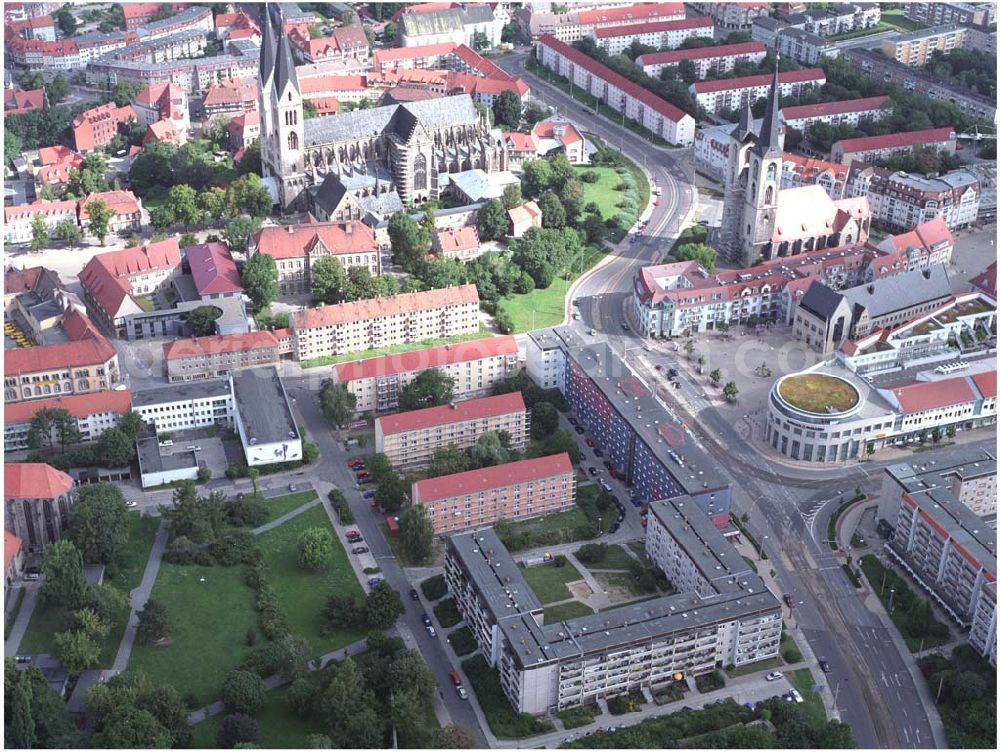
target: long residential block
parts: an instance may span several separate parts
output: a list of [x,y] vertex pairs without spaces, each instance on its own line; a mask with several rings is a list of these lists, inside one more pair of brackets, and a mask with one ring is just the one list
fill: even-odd
[[473,446],[482,434],[490,431],[507,432],[511,449],[520,450],[527,446],[530,430],[530,411],[526,408],[521,393],[515,392],[501,395],[450,403],[446,405],[380,417],[375,421],[375,439],[376,451],[387,455],[394,466],[411,467],[429,464],[435,451],[453,444],[461,449]]
[[[116,427],[120,416],[131,409],[131,392],[126,389],[74,395],[67,395],[11,404],[4,407],[4,447],[9,452],[29,449],[28,436],[33,418],[42,410],[66,410],[75,419],[83,441],[96,440],[104,430]],[[53,426],[48,437],[42,439],[44,444],[50,440],[54,444],[59,442],[58,429]]]
[[664,68],[676,66],[687,59],[693,64],[697,78],[702,79],[711,74],[719,74],[731,72],[738,63],[746,63],[759,64],[763,62],[767,53],[766,45],[761,42],[746,42],[740,43],[652,53],[640,55],[635,61],[650,77],[659,78]]
[[165,372],[169,382],[210,379],[224,376],[234,369],[265,366],[277,364],[288,346],[283,345],[282,340],[290,340],[290,334],[287,330],[263,331],[172,340],[163,344]]
[[982,193],[978,176],[970,170],[958,170],[931,178],[855,163],[852,167],[847,188],[850,195],[867,197],[872,211],[872,219],[889,229],[906,231],[919,223],[940,219],[950,229],[954,230],[974,224],[979,217]]
[[290,317],[295,357],[300,360],[354,352],[429,339],[450,337],[477,332],[479,328],[479,296],[474,283],[452,287],[320,307],[296,311]]
[[[747,102],[752,106],[760,97],[767,97],[771,90],[773,82],[773,74],[763,74],[735,78],[696,82],[689,86],[689,90],[699,104],[712,114],[717,114],[724,110],[737,110]],[[826,83],[825,73],[820,67],[781,72],[779,76],[780,94],[782,98],[796,98],[809,88],[821,86]]]
[[[995,454],[987,449],[963,449],[932,467],[898,463],[885,469],[878,511],[880,533],[888,539],[884,549],[968,633],[968,642],[995,666],[997,646],[996,623],[996,532],[985,516],[995,516],[997,467]],[[988,497],[992,510],[985,507],[978,516],[973,506],[976,498]]]
[[411,501],[424,506],[437,534],[451,533],[494,524],[499,520],[527,518],[570,508],[575,501],[575,478],[572,462],[566,452],[557,455],[523,460],[414,482],[412,486]]
[[777,656],[782,624],[780,603],[722,535],[711,536],[712,524],[692,501],[651,514],[646,549],[653,547],[668,568],[667,552],[684,556],[684,567],[700,575],[675,582],[683,592],[604,610],[598,614],[545,624],[545,609],[492,527],[450,537],[446,546],[445,575],[449,590],[489,664],[498,668],[502,689],[515,710],[536,715],[673,683],[677,672],[686,677],[711,672],[716,666],[742,666]]
[[457,399],[467,399],[490,394],[497,383],[511,375],[517,368],[519,348],[513,336],[499,336],[363,360],[341,363],[335,366],[336,377],[356,397],[356,412],[384,412],[397,409],[399,392],[425,370],[438,369],[452,379],[453,396]]
[[839,140],[831,146],[831,159],[842,164],[850,164],[855,161],[869,163],[897,155],[908,154],[916,147],[935,148],[941,151],[954,152],[956,148],[956,133],[953,127],[945,127],[908,132],[852,138]]
[[575,86],[581,87],[615,111],[623,114],[672,144],[686,146],[693,144],[695,132],[695,121],[690,115],[567,44],[548,34],[540,38],[536,46],[536,57],[541,65],[568,79]]
[[689,38],[712,38],[714,34],[714,25],[711,18],[703,16],[645,23],[635,23],[622,26],[600,28],[593,31],[592,36],[598,46],[605,50],[611,55],[621,54],[635,42],[661,50],[665,48],[676,49]]
[[922,67],[930,62],[933,52],[938,51],[945,55],[964,46],[966,28],[957,24],[946,24],[916,31],[883,41],[880,48],[885,56],[910,67]]
[[787,128],[793,128],[806,135],[815,123],[823,123],[829,125],[845,125],[857,126],[860,121],[864,120],[876,122],[881,120],[892,112],[892,104],[888,95],[873,97],[786,107],[782,107],[781,116]]

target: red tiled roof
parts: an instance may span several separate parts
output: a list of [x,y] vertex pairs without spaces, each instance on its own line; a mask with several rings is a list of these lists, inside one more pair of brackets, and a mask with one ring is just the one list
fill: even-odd
[[164,141],[177,144],[179,141],[179,135],[173,123],[168,120],[160,120],[148,126],[147,132],[143,139],[143,145],[152,141]]
[[65,146],[61,145],[47,147],[41,147],[39,150],[39,163],[43,166],[51,165],[75,157],[80,157],[77,153]]
[[648,23],[641,23],[611,27],[597,28],[594,33],[598,39],[602,39],[623,36],[632,36],[650,33],[666,32],[678,30],[714,27],[714,21],[708,16],[698,16],[696,17]]
[[787,106],[782,108],[782,114],[786,122],[792,120],[867,111],[879,109],[890,104],[890,98],[886,96],[871,97],[796,106]]
[[[565,145],[572,144],[583,141],[583,137],[575,127],[569,121],[561,120],[546,120],[537,122],[532,129],[531,135],[536,138],[547,138],[558,139]],[[557,133],[562,128],[562,134]]]
[[984,272],[971,279],[970,283],[994,298],[997,296],[997,262],[993,261]]
[[8,574],[12,562],[20,551],[22,544],[22,540],[7,529],[4,529],[4,574]]
[[152,84],[139,92],[134,96],[134,101],[147,107],[158,106],[162,108],[166,102],[167,106],[171,102],[180,101],[185,98],[184,90],[179,86],[171,82],[163,82]]
[[954,238],[943,218],[938,217],[929,221],[922,223],[909,232],[889,237],[896,252],[903,252],[910,248],[923,248],[929,251],[942,244],[954,245]]
[[45,99],[45,89],[28,90],[24,90],[13,88],[4,90],[4,106],[5,110],[12,110],[20,112],[29,112],[43,107]]
[[131,393],[128,389],[104,391],[93,393],[52,397],[7,404],[4,407],[4,422],[8,425],[27,423],[42,409],[64,409],[77,419],[85,418],[94,414],[107,413],[123,414],[131,410]]
[[77,309],[71,307],[62,317],[60,325],[70,341],[79,341],[92,338],[103,339],[103,335],[99,331],[85,314]]
[[476,248],[480,247],[480,240],[475,226],[465,226],[460,228],[443,230],[437,233],[437,237],[441,246],[442,252],[457,251]]
[[291,226],[271,226],[263,228],[254,235],[254,246],[256,250],[278,259],[285,259],[303,257],[316,244],[321,242],[332,254],[351,254],[376,251],[377,246],[372,228],[360,222],[349,221],[344,222],[309,223]]
[[114,316],[119,310],[124,299],[131,295],[131,287],[130,276],[143,272],[177,267],[181,262],[178,240],[174,237],[158,242],[149,243],[145,248],[140,246],[96,255],[85,266],[79,276],[80,283],[100,305],[109,316]]
[[388,436],[430,427],[492,417],[526,411],[523,397],[519,391],[505,394],[456,402],[451,404],[379,417],[376,421],[384,435]]
[[34,373],[48,370],[65,369],[106,363],[115,356],[115,349],[102,337],[77,341],[25,348],[12,349],[5,351],[4,366],[5,376],[15,376]]
[[997,395],[997,375],[996,370],[973,375],[972,379],[980,393],[984,399],[995,398]]
[[[110,191],[91,194],[79,201],[79,215],[81,222],[89,218],[87,207],[91,202],[99,200],[104,202],[111,211],[120,215],[131,215],[140,212],[140,207],[137,199],[131,191]],[[176,248],[176,238],[172,241]],[[150,244],[151,249],[155,244]]]
[[425,13],[451,9],[451,8],[460,7],[458,3],[450,2],[429,2],[406,6],[397,11],[391,18],[392,21],[398,22],[404,13]]
[[835,144],[839,144],[843,154],[918,144],[931,144],[953,140],[957,137],[954,128],[950,127],[864,137],[838,140]]
[[4,468],[4,499],[53,499],[68,492],[73,486],[73,480],[69,475],[43,463],[5,463]]
[[551,35],[543,35],[539,42],[576,65],[582,67],[593,75],[640,101],[671,121],[678,122],[689,115],[670,103],[656,96],[644,88],[628,80],[622,76],[567,44],[558,40]]
[[225,104],[242,104],[246,102],[256,102],[258,95],[258,87],[257,82],[241,80],[225,80],[210,86],[205,95],[203,103],[206,107]]
[[200,295],[226,293],[237,293],[243,290],[235,262],[226,243],[221,242],[208,243],[185,247],[185,255],[190,267],[195,286]]
[[347,322],[361,321],[411,312],[431,310],[445,307],[471,303],[479,304],[478,292],[474,284],[463,285],[412,293],[404,293],[386,297],[338,304],[296,311],[291,314],[292,329],[299,330],[315,327],[330,326]]
[[508,211],[508,216],[515,225],[521,222],[530,221],[536,217],[541,216],[542,212],[540,208],[536,202],[532,200],[525,203]]
[[367,78],[362,76],[325,75],[305,78],[300,81],[300,89],[302,96],[308,98],[311,94],[333,91],[365,91],[368,87]]
[[[721,91],[725,91],[770,85],[773,80],[773,74],[762,74],[750,76],[724,79],[712,81],[703,81],[695,82],[692,86],[696,94]],[[779,84],[799,83],[825,80],[825,72],[820,68],[808,68],[789,71],[779,73]]]
[[919,382],[891,389],[893,394],[903,410],[908,413],[917,412],[946,407],[976,400],[976,395],[965,376],[960,376],[929,382]]
[[683,60],[701,59],[766,52],[766,45],[762,42],[745,42],[739,43],[690,49],[675,50],[643,54],[636,61],[640,66],[678,63]]
[[573,467],[568,454],[564,452],[554,455],[529,459],[417,481],[412,486],[412,500],[426,505],[429,502],[558,476],[573,474]]
[[143,18],[155,15],[161,7],[163,3],[122,3],[123,14],[126,19],[139,18]]
[[537,150],[537,146],[534,141],[532,134],[526,134],[518,132],[503,132],[504,140],[509,143],[513,152],[529,152],[533,153]]
[[277,347],[279,338],[273,333],[268,331],[258,331],[256,332],[181,339],[164,343],[163,350],[165,360],[170,361],[194,357],[245,351],[269,347]]
[[672,19],[683,18],[685,13],[683,3],[647,3],[615,8],[588,10],[579,12],[578,16],[580,25],[615,23],[626,21],[642,22],[654,21],[660,19]]
[[375,68],[378,69],[389,62],[419,58],[444,55],[456,49],[457,45],[453,42],[442,43],[402,48],[391,48],[377,50],[374,55]]
[[516,355],[519,350],[514,336],[503,336],[486,338],[449,345],[337,364],[335,368],[338,380],[343,383],[382,376],[428,370],[451,364],[460,363],[503,355]]
[[77,202],[73,200],[53,201],[38,200],[28,205],[18,205],[4,208],[4,217],[6,224],[17,218],[32,217],[37,214],[45,216],[75,214]]

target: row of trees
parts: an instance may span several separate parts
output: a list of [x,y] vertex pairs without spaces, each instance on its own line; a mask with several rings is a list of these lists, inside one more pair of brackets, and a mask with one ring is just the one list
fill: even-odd
[[[130,411],[120,416],[116,426],[103,431],[94,444],[80,445],[82,438],[76,419],[66,409],[42,409],[37,412],[30,423],[27,439],[29,447],[35,451],[29,455],[28,461],[43,461],[62,471],[76,467],[100,465],[117,468],[129,464],[135,456],[135,441],[145,422],[138,413]],[[56,441],[60,444],[61,453],[54,455]],[[48,447],[48,454],[42,455],[38,450]]]

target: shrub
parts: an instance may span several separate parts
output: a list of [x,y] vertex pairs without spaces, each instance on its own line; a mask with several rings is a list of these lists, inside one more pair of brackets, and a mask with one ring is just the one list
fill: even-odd
[[432,601],[436,600],[444,596],[448,592],[447,584],[443,575],[439,574],[423,581],[420,586],[425,598]]
[[304,678],[298,678],[289,685],[287,692],[287,703],[291,712],[298,717],[303,718],[307,718],[312,714],[313,708],[313,701],[316,691],[312,683]]
[[256,744],[260,738],[260,731],[258,723],[252,718],[241,713],[226,716],[223,721],[216,738],[218,748],[228,749],[235,748],[237,744]]
[[236,565],[241,563],[250,564],[257,562],[261,559],[262,555],[259,548],[256,544],[254,535],[250,531],[240,530],[234,530],[212,543],[209,549],[210,553],[220,565],[227,566]]
[[607,545],[603,543],[591,543],[582,546],[576,555],[581,562],[588,563],[600,563],[606,558],[607,552]]
[[580,180],[586,183],[596,183],[599,179],[599,175],[595,171],[591,170],[583,171],[579,176]]
[[252,671],[263,678],[273,675],[281,669],[283,658],[282,654],[274,644],[265,644],[253,649],[240,665],[241,669]]
[[225,680],[222,691],[222,700],[228,710],[252,714],[258,710],[264,701],[266,688],[260,676],[251,671],[237,669],[229,672]]

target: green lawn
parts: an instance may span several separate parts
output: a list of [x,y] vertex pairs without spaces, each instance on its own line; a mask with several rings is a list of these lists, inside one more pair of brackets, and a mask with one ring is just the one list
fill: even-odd
[[598,181],[594,183],[581,182],[584,190],[584,205],[594,201],[598,206],[603,220],[616,215],[621,211],[616,205],[621,199],[623,192],[616,190],[622,180],[613,167],[593,166],[580,166],[576,168],[578,174],[585,172],[593,172],[599,175]]
[[578,601],[572,601],[546,607],[544,608],[544,624],[552,624],[578,617],[593,615],[593,610],[585,604]]
[[[625,550],[619,545],[608,545],[605,558],[599,562],[583,564],[590,570],[628,570],[635,559],[627,554]],[[577,550],[576,556],[579,557]]]
[[652,594],[641,591],[636,583],[634,578],[630,573],[610,572],[596,572],[592,574],[601,584],[607,587],[616,587],[626,590],[631,594],[635,596],[643,596],[647,594]]
[[331,365],[347,361],[361,360],[391,354],[406,352],[493,336],[481,324],[478,332],[435,339],[426,339],[416,343],[412,342],[359,352],[328,356],[311,359],[301,362],[301,368],[306,369]]
[[435,605],[433,609],[434,614],[442,628],[449,628],[455,625],[461,621],[461,617],[454,599],[448,598]]
[[889,10],[883,9],[881,15],[881,24],[887,27],[896,29],[902,32],[908,32],[926,28],[923,24],[905,17],[902,9],[895,9]]
[[783,631],[779,647],[780,656],[787,662],[792,663],[800,662],[802,659],[801,651],[793,637],[788,633]]
[[[560,324],[565,319],[565,298],[573,282],[579,274],[579,259],[573,265],[573,278],[569,281],[558,275],[547,289],[536,289],[530,293],[522,294],[514,294],[500,300],[500,305],[512,318],[514,325],[514,333],[520,333]],[[584,272],[592,267],[605,255],[591,247],[585,247],[583,266]]]
[[821,726],[825,723],[827,718],[822,698],[818,692],[814,691],[815,682],[811,672],[807,669],[801,669],[793,672],[791,680],[793,685],[798,689],[804,699],[803,708],[807,720],[814,726]]
[[144,312],[151,312],[155,310],[155,307],[151,299],[147,296],[139,296],[134,298],[136,302]]
[[[105,582],[120,590],[127,598],[130,592],[140,584],[161,518],[144,517],[137,513],[129,513],[130,541],[123,553],[121,564],[114,576],[106,576]],[[53,652],[55,634],[73,628],[73,620],[70,614],[60,608],[44,604],[38,600],[26,632],[18,648],[19,653],[34,655]],[[108,635],[100,644],[99,667],[108,667],[113,663],[131,610],[127,607],[115,616]]]
[[[157,647],[149,643],[136,642],[128,669],[143,672],[158,683],[171,685],[182,695],[191,694],[198,704],[207,704],[219,698],[224,677],[241,662],[249,650],[244,640],[248,628],[257,625],[258,617],[254,607],[254,593],[244,582],[244,566],[212,567],[163,563],[151,596],[164,604],[171,619],[170,644]],[[280,596],[282,588],[275,584]]]
[[[349,563],[347,554],[337,539],[323,506],[317,506],[258,537],[258,542],[264,555],[265,574],[277,593],[280,605],[288,616],[292,633],[303,637],[311,643],[317,655],[336,649],[359,639],[362,634],[348,631],[338,631],[326,638],[320,635],[323,622],[321,611],[329,594],[352,595],[361,600],[364,593]],[[335,543],[332,559],[327,569],[321,572],[307,572],[298,565],[297,541],[304,530],[315,527],[327,528],[334,537]]]
[[637,555],[639,559],[644,561],[646,556],[645,544],[643,540],[626,543],[629,549]]
[[580,572],[571,564],[567,563],[561,567],[557,567],[551,563],[528,568],[522,568],[525,579],[543,604],[561,601],[572,597],[570,590],[566,587],[566,583],[581,580]]
[[511,523],[514,530],[525,530],[539,534],[562,531],[567,533],[567,537],[559,541],[574,541],[572,534],[574,528],[588,523],[588,518],[580,507],[575,507],[566,511],[546,515],[542,517],[520,521]]
[[[290,712],[287,705],[287,687],[268,691],[265,696],[265,703],[253,716],[260,725],[261,737],[258,747],[262,749],[306,749],[306,738],[311,733],[322,733],[322,726],[311,721],[301,719]],[[217,714],[206,719],[193,727],[193,738],[192,747],[199,749],[216,749],[216,737],[225,715]]]
[[309,489],[273,498],[258,498],[267,505],[269,514],[267,521],[270,522],[316,498],[317,494],[313,489]]
[[451,632],[447,637],[447,641],[458,656],[462,656],[470,654],[476,650],[478,645],[470,628],[466,626]]
[[726,670],[727,675],[733,678],[751,674],[780,667],[784,664],[780,657],[775,657],[735,668]]
[[585,705],[568,708],[560,711],[557,714],[566,729],[570,729],[590,724],[600,712],[599,708],[595,705]]

